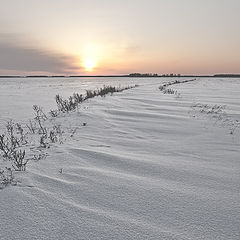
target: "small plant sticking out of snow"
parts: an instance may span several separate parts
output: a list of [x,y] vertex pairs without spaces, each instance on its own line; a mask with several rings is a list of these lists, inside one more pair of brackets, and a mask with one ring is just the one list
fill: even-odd
[[165,90],[165,86],[164,85],[160,85],[159,88],[160,91],[164,91]]
[[47,153],[40,153],[38,154],[34,154],[32,160],[37,161],[39,161],[47,157]]
[[52,129],[49,134],[49,138],[52,143],[56,143],[58,139],[57,140],[57,135],[56,134]]
[[56,110],[50,110],[50,112],[49,112],[51,116],[55,118],[56,117],[57,117],[59,112]]
[[20,137],[21,144],[27,144],[28,143],[26,138],[26,134],[24,134],[24,130],[21,125],[22,124],[16,123],[16,127],[17,133],[18,135],[19,133]]
[[14,178],[13,172],[11,168],[7,168],[7,167],[3,170],[0,169],[0,189],[2,189],[8,185],[16,185],[16,181],[15,183]]
[[9,156],[10,156],[13,151],[12,146],[11,148],[10,144],[4,134],[2,135],[0,135],[0,149],[3,153],[3,157],[5,157],[5,158]]
[[0,149],[3,153],[3,157],[7,158],[11,158],[12,154],[15,152],[16,148],[20,146],[20,139],[18,139],[18,138],[15,131],[13,122],[11,121],[7,123],[6,128],[7,130],[5,134],[0,135]]
[[33,134],[35,134],[37,130],[36,123],[35,121],[29,120],[29,124],[26,124],[27,128],[28,128],[30,133]]
[[71,132],[70,138],[71,137],[73,137],[76,132],[78,128],[77,126],[76,128],[74,128]]
[[[26,144],[26,141],[24,132],[20,124],[15,124],[11,121],[7,123],[6,128],[6,133],[1,135],[0,136],[0,149],[2,152],[5,159],[11,162],[13,168],[17,171],[25,171],[28,160],[25,159],[25,150],[20,149],[22,145]],[[20,135],[20,137],[17,136]]]
[[56,125],[54,126],[53,126],[52,130],[50,130],[48,138],[49,138],[51,143],[62,142],[62,138],[63,130],[62,132],[61,127],[60,125]]
[[163,94],[177,94],[177,91],[176,91],[172,89],[165,89],[163,92]]
[[34,118],[39,127],[38,133],[41,134],[46,134],[46,128],[44,127],[42,122],[47,120],[47,116],[46,115],[43,111],[41,107],[36,105],[33,105],[33,108],[35,116]]
[[12,153],[12,159],[11,157],[12,163],[12,167],[13,167],[15,171],[24,171],[26,170],[26,166],[29,160],[30,159],[24,159],[25,157],[25,150],[21,151],[23,150],[17,150],[19,151],[14,151],[13,155]]
[[236,130],[240,128],[240,121],[238,120],[234,120],[236,121],[232,121],[230,124],[230,134],[233,135],[234,134]]
[[48,146],[48,143],[46,142],[47,138],[47,137],[46,133],[45,135],[41,135],[40,138],[40,147],[45,148],[49,147]]

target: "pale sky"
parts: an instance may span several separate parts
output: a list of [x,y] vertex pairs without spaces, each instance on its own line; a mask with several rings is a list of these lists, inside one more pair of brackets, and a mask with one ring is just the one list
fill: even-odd
[[240,73],[240,0],[84,0],[0,0],[0,75],[27,74],[86,74],[90,75],[101,74],[127,74],[133,72],[139,72],[195,74]]

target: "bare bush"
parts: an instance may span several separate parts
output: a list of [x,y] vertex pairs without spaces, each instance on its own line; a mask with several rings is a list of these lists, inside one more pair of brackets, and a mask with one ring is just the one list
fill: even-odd
[[82,94],[74,93],[73,95],[73,99],[79,104],[80,103],[84,100],[84,98]]
[[4,134],[2,135],[0,135],[0,149],[3,153],[4,155],[2,156],[6,157],[10,155],[12,151],[11,146],[10,148],[9,143],[7,139],[7,137],[6,139]]
[[48,137],[52,143],[55,143],[59,141],[61,144],[62,142],[62,136],[63,132],[61,128],[61,125],[57,125],[53,126],[52,130],[50,130],[49,135],[49,137]]
[[40,136],[40,147],[45,148],[49,147],[48,146],[48,143],[46,142],[47,138],[47,136],[48,135],[44,134]]
[[16,123],[16,131],[18,135],[19,133],[20,137],[21,144],[27,144],[28,143],[26,137],[26,133],[25,135],[24,130],[22,126],[20,125],[22,124]]
[[[0,135],[0,149],[2,152],[5,159],[11,162],[13,168],[17,171],[25,171],[28,160],[25,159],[25,150],[22,151],[20,148],[21,148],[23,144],[26,144],[25,134],[23,129],[19,123],[15,124],[11,121],[9,121],[6,126],[6,130],[5,134]],[[19,135],[20,137],[17,136]]]
[[35,134],[37,130],[36,123],[35,121],[29,120],[29,124],[26,125],[30,132],[30,133]]
[[12,163],[12,167],[13,167],[15,171],[24,171],[26,170],[26,166],[29,160],[28,158],[26,161],[25,156],[25,150],[21,151],[23,150],[17,150],[19,151],[14,151],[11,157]]
[[56,110],[50,110],[50,112],[49,112],[51,116],[55,118],[56,117],[57,117],[59,112]]
[[52,129],[49,134],[49,138],[52,143],[54,143],[58,141],[58,139],[56,134]]
[[13,172],[11,168],[7,168],[7,166],[4,170],[0,170],[0,187],[1,189],[7,186],[8,185],[14,185],[17,183],[14,181],[14,177]]
[[163,94],[177,94],[177,91],[174,90],[169,88],[170,89],[165,89],[163,92]]
[[15,131],[14,127],[14,123],[11,121],[7,123],[6,128],[7,129],[6,134],[4,134],[0,135],[0,149],[3,153],[5,158],[11,158],[11,156],[15,150],[16,148],[20,146],[20,142],[22,142],[18,138]]
[[43,125],[43,121],[47,120],[47,116],[46,115],[43,111],[41,107],[36,105],[33,105],[33,108],[35,116],[34,118],[39,127],[38,133],[41,134],[46,134],[46,129]]
[[46,153],[41,153],[37,154],[34,154],[32,158],[33,161],[39,161],[47,157],[48,154]]
[[166,88],[164,85],[160,85],[159,88],[160,91],[164,91]]
[[58,110],[62,112],[67,112],[71,111],[75,109],[77,105],[73,100],[72,96],[71,96],[66,100],[65,100],[61,97],[59,96],[61,95],[56,95],[55,99],[58,107]]

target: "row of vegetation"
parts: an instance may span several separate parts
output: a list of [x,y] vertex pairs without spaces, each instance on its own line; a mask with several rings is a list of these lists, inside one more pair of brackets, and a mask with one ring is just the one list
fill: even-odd
[[188,80],[180,81],[178,80],[172,81],[159,86],[159,90],[164,94],[176,94],[174,95],[180,94],[177,91],[170,88],[169,87],[169,86],[179,84],[185,83],[189,82],[196,81],[196,79],[190,79]]
[[94,97],[99,96],[103,97],[109,94],[113,95],[111,94],[118,92],[122,92],[122,91],[137,87],[139,86],[137,85],[132,85],[134,86],[121,87],[103,86],[105,87],[95,90],[87,90],[85,95],[75,93],[67,99],[63,99],[60,95],[56,95],[56,101],[58,109],[57,111],[51,111],[52,116],[57,116],[57,113],[60,112],[69,112],[75,110],[78,106],[78,105],[87,100]]
[[[12,121],[7,122],[4,133],[0,134],[0,156],[7,166],[4,169],[0,169],[0,189],[10,184],[13,185],[17,183],[14,179],[14,171],[25,171],[28,163],[32,160],[35,161],[41,160],[47,156],[46,150],[53,144],[58,143],[62,144],[64,131],[62,129],[61,125],[52,124],[53,121],[48,121],[62,113],[68,113],[75,110],[78,106],[78,105],[91,98],[98,96],[104,97],[108,94],[112,94],[116,92],[120,92],[137,87],[139,85],[132,85],[134,86],[121,87],[103,86],[105,87],[95,90],[87,90],[85,95],[75,93],[67,99],[64,100],[59,94],[55,98],[57,106],[57,110],[51,110],[49,114],[45,114],[40,106],[35,105],[33,106],[34,118],[30,120],[27,124],[23,125],[19,123],[15,123]],[[73,136],[74,132],[70,135]]]
[[[190,112],[194,118],[195,117],[198,116],[198,112],[201,116],[207,116],[207,117],[215,120],[215,123],[219,123],[222,127],[226,127],[229,128],[229,133],[232,135],[237,131],[235,130],[240,129],[240,121],[236,119],[234,119],[230,116],[228,116],[225,110],[226,106],[224,105],[213,105],[197,103],[198,104],[194,104],[191,106],[191,110]],[[168,88],[172,85],[180,84],[194,81],[197,79],[191,79],[187,80],[181,81],[178,80],[172,81],[159,86],[159,90],[164,94],[174,94],[178,96],[181,94],[177,92],[177,91],[170,88]]]
[[214,123],[219,125],[223,127],[227,127],[229,130],[229,132],[232,136],[236,131],[238,129],[240,129],[240,121],[236,119],[234,119],[226,113],[225,108],[226,110],[226,105],[219,105],[215,104],[215,105],[206,104],[196,103],[191,106],[191,110],[190,112],[194,118],[195,117],[205,116],[208,118],[210,118],[214,120]]

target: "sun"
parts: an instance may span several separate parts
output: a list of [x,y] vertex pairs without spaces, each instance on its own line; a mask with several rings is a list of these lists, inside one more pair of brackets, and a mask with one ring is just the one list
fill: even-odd
[[83,65],[86,71],[93,71],[93,70],[96,66],[96,62],[91,58],[87,58],[83,61]]

